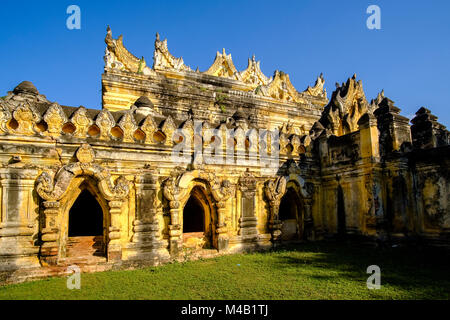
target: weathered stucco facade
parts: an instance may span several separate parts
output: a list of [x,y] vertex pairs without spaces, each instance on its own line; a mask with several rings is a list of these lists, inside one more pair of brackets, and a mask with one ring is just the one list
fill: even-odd
[[[300,93],[292,85],[287,74],[277,71],[272,78],[265,77],[254,57],[249,60],[247,70],[237,71],[229,54],[218,52],[212,66],[205,72],[194,71],[169,53],[166,40],[156,37],[153,68],[148,67],[144,58],[138,59],[125,49],[121,37],[114,39],[109,28],[106,38],[105,71],[102,78],[103,110],[62,106],[49,101],[29,82],[22,83],[0,100],[0,269],[3,281],[11,281],[45,273],[62,273],[67,265],[78,264],[86,270],[101,270],[130,265],[157,264],[184,256],[188,253],[210,255],[268,248],[283,241],[319,240],[326,237],[343,236],[376,240],[420,239],[431,244],[448,245],[450,232],[450,160],[449,133],[426,108],[420,108],[411,124],[382,92],[369,103],[366,99],[361,83],[355,76],[337,87],[328,101],[322,74],[313,86]],[[98,227],[95,232],[88,228],[94,224]],[[183,158],[175,156],[183,149]]]

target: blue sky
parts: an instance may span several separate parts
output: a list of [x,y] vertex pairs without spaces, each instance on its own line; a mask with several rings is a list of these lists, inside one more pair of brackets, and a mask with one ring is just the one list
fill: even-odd
[[[445,126],[450,127],[450,40],[450,1],[281,1],[137,1],[20,1],[2,0],[0,14],[0,97],[23,80],[32,81],[49,100],[72,106],[84,105],[89,108],[101,108],[101,76],[103,69],[104,40],[107,24],[111,26],[114,38],[123,33],[125,46],[136,56],[144,56],[151,66],[155,34],[159,32],[162,38],[168,38],[169,51],[176,56],[182,56],[186,64],[204,71],[212,64],[216,53],[224,48],[231,54],[238,70],[246,69],[248,57],[255,54],[265,75],[271,76],[276,69],[289,73],[293,85],[300,91],[313,84],[318,75],[323,71],[329,98],[337,82],[344,82],[355,73],[361,79],[368,100],[373,99],[382,88],[406,116],[411,116],[422,106],[429,108]],[[81,8],[81,30],[67,30],[66,25],[66,8],[74,3]],[[374,4],[381,8],[381,30],[370,30],[366,27],[367,7]]]

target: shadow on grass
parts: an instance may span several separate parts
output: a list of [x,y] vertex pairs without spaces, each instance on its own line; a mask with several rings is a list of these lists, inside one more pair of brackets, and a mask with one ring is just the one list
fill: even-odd
[[[307,274],[310,278],[322,281],[336,282],[342,280],[365,282],[370,275],[366,271],[368,266],[375,265],[379,266],[381,270],[381,285],[405,292],[410,298],[419,299],[435,298],[444,299],[450,299],[450,277],[448,273],[450,269],[450,255],[448,250],[438,248],[416,247],[377,248],[339,242],[328,243],[321,242],[319,243],[309,243],[286,246],[272,251],[280,253],[277,259],[274,263],[274,267],[280,269],[293,270],[294,267],[304,266],[309,268],[309,272],[319,272],[315,274]],[[321,269],[333,273],[331,274],[320,274]]]

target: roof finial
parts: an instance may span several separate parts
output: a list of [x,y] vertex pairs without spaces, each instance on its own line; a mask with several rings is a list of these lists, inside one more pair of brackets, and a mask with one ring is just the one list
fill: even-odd
[[156,40],[159,41],[160,41],[160,36],[158,32],[156,34]]

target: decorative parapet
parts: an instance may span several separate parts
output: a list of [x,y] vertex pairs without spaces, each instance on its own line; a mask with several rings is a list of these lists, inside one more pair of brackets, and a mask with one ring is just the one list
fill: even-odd
[[242,81],[241,76],[235,67],[232,59],[231,54],[226,55],[225,48],[222,53],[217,52],[215,60],[213,64],[208,70],[203,73],[205,74],[220,77],[229,78],[240,81]]
[[356,81],[356,73],[353,77],[348,79],[346,83],[342,83],[342,85],[336,84],[336,89],[333,93],[329,104],[325,108],[320,120],[321,124],[333,134],[339,136],[354,132],[358,130],[358,121],[360,117],[369,111],[369,106],[364,93],[361,80]]
[[192,69],[185,65],[182,58],[176,58],[169,52],[167,43],[167,39],[161,41],[158,33],[157,32],[155,42],[155,47],[153,59],[154,59],[153,70],[162,70],[185,71],[192,71]]
[[431,111],[423,107],[416,112],[416,116],[411,120],[412,124],[411,128],[412,142],[414,147],[421,149],[433,148],[448,145],[450,142],[450,134],[444,125],[440,124],[437,120],[438,118],[431,113]]
[[255,93],[266,97],[270,97],[274,99],[283,101],[288,102],[293,102],[306,103],[306,100],[300,96],[299,92],[295,89],[290,80],[289,75],[281,71],[275,71],[274,77],[272,81],[268,85],[259,87],[255,89]]
[[48,109],[45,114],[43,118],[43,119],[47,124],[48,128],[46,132],[49,136],[56,137],[61,135],[63,125],[68,121],[67,117],[64,112],[60,105],[56,103],[53,103]]
[[18,106],[13,112],[13,117],[17,122],[17,127],[12,130],[15,134],[25,135],[28,136],[35,135],[38,131],[36,127],[37,123],[40,122],[41,118],[40,114],[37,111],[31,104],[27,103],[23,103]]
[[1,99],[0,102],[0,135],[4,135],[8,133],[9,130],[7,125],[8,123],[12,118],[12,116],[11,112],[7,106],[1,103]]
[[75,131],[73,132],[73,136],[77,138],[86,138],[88,133],[89,127],[93,124],[93,120],[88,117],[87,113],[87,109],[83,107],[81,107],[77,109],[77,110],[72,116],[70,121],[75,127]]
[[308,88],[302,93],[305,93],[315,97],[325,98],[326,100],[327,94],[326,89],[324,89],[324,87],[325,81],[322,72],[319,77],[317,79],[314,87],[308,86]]
[[384,96],[383,90],[374,101],[373,99],[371,103],[371,108],[376,107],[376,108],[373,112],[377,119],[377,125],[379,132],[379,136],[380,154],[383,156],[391,152],[400,150],[403,143],[411,143],[411,133],[408,118],[404,117],[400,115],[400,109],[393,104],[395,102]]
[[155,74],[154,71],[185,72],[189,72],[193,74],[200,74],[229,79],[238,82],[237,85],[243,93],[250,92],[262,96],[285,102],[298,103],[307,103],[311,99],[321,106],[327,104],[326,92],[324,89],[324,79],[322,75],[318,78],[314,87],[309,86],[304,92],[298,92],[291,83],[288,75],[282,72],[276,71],[274,77],[268,77],[263,74],[260,67],[260,61],[256,61],[255,56],[248,59],[248,64],[247,69],[240,71],[237,70],[232,60],[231,54],[227,54],[223,48],[222,53],[218,52],[212,65],[205,72],[194,71],[184,63],[183,58],[176,58],[168,51],[167,39],[161,40],[159,34],[156,34],[155,45],[153,56],[154,61],[153,66],[153,70],[147,67],[144,58],[139,59],[130,53],[123,45],[123,37],[121,36],[117,39],[112,38],[111,30],[108,26],[108,31],[105,41],[107,45],[105,59],[106,66],[106,71],[111,70],[124,71],[146,75],[150,75]]
[[266,77],[262,72],[260,68],[260,61],[256,61],[254,54],[252,58],[253,59],[248,58],[248,66],[246,70],[239,72],[241,81],[255,88],[259,86],[266,86],[273,80],[272,76],[271,78]]
[[143,56],[140,60],[132,54],[124,47],[123,42],[123,37],[121,34],[117,39],[113,39],[111,30],[109,26],[107,28],[107,34],[105,40],[107,46],[104,59],[105,61],[105,67],[121,71],[127,71],[147,75],[152,74],[151,69],[146,66],[146,62]]

